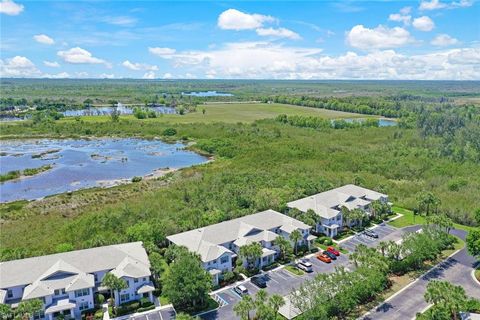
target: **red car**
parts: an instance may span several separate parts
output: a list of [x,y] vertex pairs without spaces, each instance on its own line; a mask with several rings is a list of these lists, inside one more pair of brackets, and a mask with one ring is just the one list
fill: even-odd
[[329,257],[325,254],[319,254],[315,257],[318,257],[316,258],[326,263],[331,263],[331,258]]
[[327,247],[326,251],[327,251],[334,254],[335,256],[339,256],[340,254],[340,252],[333,247],[329,246],[330,247]]

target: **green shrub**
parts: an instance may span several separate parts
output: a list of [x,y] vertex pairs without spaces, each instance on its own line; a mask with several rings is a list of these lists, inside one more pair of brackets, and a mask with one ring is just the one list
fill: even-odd
[[139,182],[142,181],[143,178],[139,176],[135,176],[130,180],[135,183],[135,182]]
[[98,320],[102,320],[103,318],[104,313],[102,309],[100,309],[96,311],[94,315],[94,319]]
[[101,305],[105,302],[105,298],[103,294],[97,293],[94,298],[96,306],[97,305]]
[[140,301],[140,307],[145,308],[143,307],[147,307],[153,304],[148,298],[141,298]]
[[173,128],[167,128],[163,131],[163,135],[166,136],[173,136],[177,134],[177,130]]
[[140,306],[140,302],[136,300],[119,305],[116,309],[116,316],[120,316],[132,313],[136,311]]
[[155,309],[155,305],[152,303],[151,305],[144,307],[138,309],[137,312],[142,312]]

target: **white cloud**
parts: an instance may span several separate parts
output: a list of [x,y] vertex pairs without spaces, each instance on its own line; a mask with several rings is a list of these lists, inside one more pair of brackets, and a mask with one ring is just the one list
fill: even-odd
[[125,26],[132,26],[136,24],[138,20],[132,17],[124,16],[116,16],[114,17],[104,17],[102,20],[103,22],[114,25]]
[[297,33],[291,30],[284,28],[273,28],[269,27],[271,28],[260,28],[256,29],[256,33],[261,36],[270,36],[280,38],[289,38],[287,39],[297,40],[301,39],[300,35]]
[[99,75],[98,78],[105,79],[114,79],[115,77],[115,75],[113,74],[109,74],[103,73]]
[[111,65],[107,61],[95,57],[88,51],[79,47],[75,47],[68,50],[62,51],[57,51],[57,55],[65,61],[65,62],[73,64],[104,64],[108,67]]
[[149,71],[145,73],[142,78],[145,79],[155,79],[156,76],[154,71]]
[[451,9],[468,7],[472,6],[474,1],[472,0],[467,0],[453,1],[449,3],[445,3],[440,1],[441,0],[425,0],[420,2],[419,10],[430,10],[447,9]]
[[63,78],[71,78],[70,74],[66,72],[59,72],[61,73],[53,74],[43,74],[42,77],[43,78],[62,79]]
[[406,29],[399,27],[390,28],[380,25],[372,29],[366,28],[362,25],[357,25],[347,32],[346,39],[347,42],[350,46],[366,50],[382,49],[400,47],[405,45],[414,41],[410,34]]
[[172,79],[173,77],[174,76],[170,73],[165,73],[162,78],[165,79]]
[[430,43],[435,46],[449,46],[454,45],[459,43],[458,39],[452,37],[447,34],[439,34],[433,39],[432,40]]
[[411,15],[408,14],[411,12],[411,7],[403,7],[399,12],[399,13],[390,14],[389,16],[389,20],[392,21],[401,22],[405,25],[409,25],[411,20]]
[[4,59],[0,59],[0,77],[38,77],[41,73],[39,69],[38,69],[32,61],[25,57],[21,56],[15,56],[15,57],[3,60]]
[[258,14],[251,14],[245,13],[235,9],[228,9],[219,15],[217,24],[219,28],[226,30],[250,30],[260,28],[264,25],[264,23],[277,21],[274,17]]
[[178,69],[185,68],[189,72],[201,75],[206,78],[282,79],[397,79],[401,80],[440,79],[450,79],[454,80],[469,79],[480,79],[480,49],[476,48],[455,49],[427,54],[409,56],[398,53],[393,50],[378,50],[362,55],[352,52],[337,56],[322,55],[320,48],[310,48],[294,47],[266,42],[242,42],[238,43],[228,43],[213,49],[202,51],[181,51],[172,56],[172,66]]
[[433,23],[432,19],[427,16],[421,16],[423,17],[415,18],[413,21],[413,26],[418,30],[427,32],[432,30],[435,26],[434,21]]
[[141,70],[148,71],[154,71],[158,70],[158,66],[154,65],[145,64],[141,63],[133,63],[128,60],[127,60],[122,63],[122,65],[125,67],[131,70],[137,71]]
[[60,64],[58,62],[54,61],[53,62],[47,61],[43,61],[43,64],[48,67],[55,68],[61,67],[60,66]]
[[175,54],[176,50],[171,48],[161,47],[149,47],[149,51],[150,53],[160,57],[168,59],[169,58],[174,54]]
[[15,3],[14,1],[8,0],[2,0],[0,3],[0,13],[13,16],[19,14],[24,10],[24,6],[20,4]]
[[40,35],[35,35],[33,36],[34,40],[40,43],[50,45],[54,44],[55,42],[52,38],[44,34],[38,34]]

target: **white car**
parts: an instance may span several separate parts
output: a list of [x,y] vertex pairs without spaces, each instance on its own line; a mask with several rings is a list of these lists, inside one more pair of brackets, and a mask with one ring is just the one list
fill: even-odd
[[241,285],[237,285],[239,286],[234,287],[234,291],[238,294],[242,296],[243,295],[244,295],[248,294],[248,290],[245,286]]
[[313,271],[311,262],[305,259],[300,259],[302,260],[298,260],[296,264],[298,268],[308,273]]

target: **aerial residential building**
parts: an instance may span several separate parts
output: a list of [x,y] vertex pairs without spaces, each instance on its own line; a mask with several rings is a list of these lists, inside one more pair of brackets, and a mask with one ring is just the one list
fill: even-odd
[[311,227],[302,222],[275,211],[269,210],[254,214],[216,224],[166,237],[173,244],[187,247],[191,251],[199,254],[201,258],[204,268],[212,274],[215,285],[221,278],[223,273],[232,270],[238,255],[241,246],[257,242],[262,246],[262,256],[257,262],[257,267],[264,267],[274,262],[278,255],[279,250],[274,241],[280,236],[289,239],[291,233],[295,230],[299,230],[302,235],[302,239],[298,243],[298,245],[309,245],[316,238],[310,234]]
[[108,289],[100,286],[104,275],[109,272],[126,281],[128,288],[114,294],[117,304],[146,297],[153,301],[152,292],[154,288],[150,278],[150,264],[145,250],[141,242],[134,242],[49,255],[10,261],[0,262],[0,303],[10,304],[14,309],[22,300],[39,299],[44,303],[43,311],[33,318],[38,319],[53,319],[60,315],[69,318],[79,319],[82,311],[94,308],[94,294],[100,292],[108,294]]
[[287,203],[288,208],[295,208],[303,212],[307,212],[308,210],[312,210],[320,217],[316,226],[316,231],[331,237],[337,236],[344,224],[342,213],[342,207],[346,207],[348,210],[359,209],[369,213],[371,212],[371,202],[378,201],[384,203],[388,203],[388,196],[378,192],[354,185],[351,184],[343,186]]

